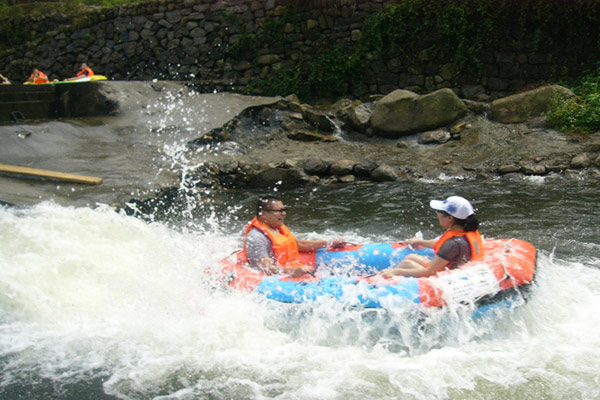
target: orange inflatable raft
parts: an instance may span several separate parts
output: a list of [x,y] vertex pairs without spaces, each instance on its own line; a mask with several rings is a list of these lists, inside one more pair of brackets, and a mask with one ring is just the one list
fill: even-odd
[[349,306],[368,308],[381,308],[407,301],[421,304],[426,307],[440,307],[450,304],[466,303],[481,307],[500,302],[506,302],[516,295],[520,298],[521,292],[533,282],[536,264],[536,248],[528,242],[516,239],[486,239],[485,244],[485,257],[481,260],[468,263],[458,268],[447,270],[430,277],[422,278],[398,277],[387,279],[374,275],[377,271],[393,266],[410,253],[433,256],[432,249],[413,248],[401,243],[350,245],[340,249],[322,249],[315,252],[301,253],[302,262],[313,267],[312,273],[296,278],[280,275],[268,276],[243,264],[240,252],[222,260],[220,272],[229,286],[238,290],[257,293],[273,300],[288,303],[300,303],[314,301],[324,297],[335,298]]

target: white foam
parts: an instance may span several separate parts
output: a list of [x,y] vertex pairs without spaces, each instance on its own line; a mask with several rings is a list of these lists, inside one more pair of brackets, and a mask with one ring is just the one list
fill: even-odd
[[[388,398],[429,399],[464,398],[463,394],[476,389],[490,398],[506,398],[515,393],[535,399],[551,392],[559,398],[598,398],[597,372],[600,368],[600,314],[600,273],[597,258],[587,263],[565,262],[540,254],[537,287],[530,301],[522,307],[476,321],[468,320],[469,307],[448,313],[438,309],[421,314],[417,305],[395,305],[386,313],[358,312],[326,299],[312,307],[275,304],[250,295],[219,290],[206,268],[238,247],[241,235],[223,233],[210,223],[192,229],[178,230],[119,214],[108,208],[72,208],[46,203],[28,209],[0,208],[0,358],[3,367],[0,389],[33,375],[63,384],[102,377],[104,392],[123,398],[297,398],[301,399]],[[344,237],[348,232],[329,232]],[[414,329],[420,320],[422,331]]]

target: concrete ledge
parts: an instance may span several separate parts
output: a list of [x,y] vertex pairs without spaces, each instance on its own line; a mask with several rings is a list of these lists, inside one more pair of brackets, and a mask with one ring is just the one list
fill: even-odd
[[114,113],[116,107],[98,91],[100,82],[79,82],[73,83],[42,85],[23,85],[19,84],[5,85],[0,85],[0,122],[7,122],[24,119],[48,119],[96,116],[105,116]]

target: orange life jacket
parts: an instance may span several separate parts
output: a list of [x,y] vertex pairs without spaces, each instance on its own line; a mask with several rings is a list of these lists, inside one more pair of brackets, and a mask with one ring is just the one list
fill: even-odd
[[85,76],[90,77],[94,76],[94,73],[91,68],[87,67],[78,72],[76,76],[78,77],[82,75],[87,75]]
[[433,248],[436,255],[439,250],[446,241],[454,237],[463,236],[466,238],[470,246],[471,252],[471,256],[470,261],[479,260],[484,257],[484,248],[483,241],[480,234],[479,230],[467,232],[460,230],[447,230],[438,240],[435,244]]
[[283,267],[290,267],[303,265],[299,260],[299,253],[297,243],[295,238],[288,228],[284,224],[276,230],[272,229],[255,217],[248,225],[245,231],[243,249],[243,257],[247,263],[246,243],[246,239],[249,232],[252,228],[257,228],[266,235],[271,241],[276,262]]
[[40,71],[38,72],[38,76],[34,76],[34,74],[31,74],[30,77],[33,77],[33,83],[37,84],[48,83],[49,81],[46,74]]

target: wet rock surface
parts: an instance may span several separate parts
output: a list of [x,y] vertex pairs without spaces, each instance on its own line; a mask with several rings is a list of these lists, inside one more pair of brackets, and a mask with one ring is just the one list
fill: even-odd
[[[461,118],[437,129],[402,137],[402,140],[376,137],[352,123],[356,109],[363,110],[374,107],[355,103],[348,107],[331,106],[329,110],[321,109],[321,113],[338,126],[338,131],[331,134],[322,134],[312,119],[299,119],[294,110],[307,106],[298,104],[296,99],[284,99],[271,106],[246,110],[231,123],[230,139],[208,147],[196,147],[189,150],[188,159],[198,161],[198,169],[205,178],[208,170],[214,172],[209,179],[202,179],[202,185],[214,188],[262,188],[266,190],[324,184],[353,184],[369,182],[392,182],[398,180],[437,179],[495,179],[500,177],[551,176],[557,179],[584,178],[597,179],[599,172],[595,165],[600,155],[598,147],[600,137],[598,133],[590,135],[570,135],[547,128],[541,112],[532,112],[533,118],[521,124],[503,124],[491,121],[483,114],[469,111]],[[287,134],[285,126],[292,124],[311,139]],[[237,164],[237,168],[224,170],[217,165],[225,158]],[[218,150],[236,147],[236,152]],[[261,118],[266,114],[268,119]]]
[[536,89],[516,94],[495,100],[491,103],[490,114],[490,118],[497,122],[510,124],[511,123],[521,123],[541,115],[550,111],[550,106],[555,98],[562,99],[574,97],[575,95],[571,90],[557,85],[548,85]]
[[[347,99],[326,107],[301,104],[295,96],[272,98],[225,94],[200,94],[179,83],[109,82],[99,92],[108,100],[119,104],[117,116],[103,118],[54,122],[39,122],[35,125],[2,125],[1,154],[6,163],[105,177],[100,187],[82,189],[66,185],[18,183],[12,178],[1,177],[0,201],[20,203],[20,196],[26,195],[29,202],[50,198],[67,203],[129,203],[133,212],[155,207],[172,208],[185,190],[222,191],[240,189],[253,189],[265,191],[332,184],[339,185],[421,180],[516,179],[537,176],[558,180],[575,179],[600,179],[600,134],[574,135],[555,131],[547,127],[543,115],[534,112],[524,123],[504,124],[488,120],[489,103],[465,102],[465,115],[435,129],[395,138],[376,136],[369,116],[378,100],[363,103]],[[356,114],[361,114],[359,127],[356,122]]]
[[451,89],[442,89],[422,96],[406,90],[396,90],[379,100],[375,105],[371,118],[371,125],[377,134],[384,137],[397,138],[415,133],[437,128],[448,124],[466,115],[468,108]]

